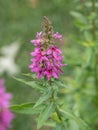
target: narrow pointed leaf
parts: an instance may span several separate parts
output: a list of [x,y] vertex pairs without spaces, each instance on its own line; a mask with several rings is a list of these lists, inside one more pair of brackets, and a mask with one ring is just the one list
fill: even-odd
[[44,107],[45,106],[41,106],[35,109],[33,109],[33,106],[36,104],[32,103],[24,103],[26,104],[16,105],[10,106],[10,109],[14,112],[24,114],[31,114],[40,113],[40,112]]
[[37,77],[33,74],[31,73],[23,73],[24,76],[30,77],[34,79]]
[[54,103],[49,103],[51,104],[48,104],[45,108],[40,114],[39,118],[38,119],[38,128],[41,128],[44,124],[45,122],[51,115],[55,110],[55,106]]
[[42,96],[41,96],[34,106],[34,108],[38,106],[44,102],[45,101],[49,99],[51,95],[51,91],[47,93],[46,93]]
[[79,126],[80,126],[81,130],[90,130],[90,129],[87,123],[84,122],[86,121],[84,121],[80,118],[76,116],[71,112],[60,109],[58,110],[61,112],[62,116],[66,118],[67,117],[76,121]]
[[21,82],[29,86],[38,90],[43,91],[44,90],[40,85],[39,87],[35,81],[25,81],[25,80],[14,77],[15,80],[16,78],[16,80]]

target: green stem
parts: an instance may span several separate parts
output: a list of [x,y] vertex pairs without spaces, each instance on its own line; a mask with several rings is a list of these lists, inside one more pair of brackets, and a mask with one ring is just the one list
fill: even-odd
[[80,2],[82,5],[82,11],[85,16],[86,14],[85,8],[86,10],[85,4],[85,0],[80,0]]
[[[97,63],[98,65],[97,60],[97,55],[95,55],[95,62],[94,66],[95,68],[94,73],[95,79],[96,91],[96,98],[98,99],[98,77],[97,76],[98,72]],[[97,102],[98,105],[98,100]]]
[[[96,52],[94,47],[93,46],[92,51],[94,54],[94,58],[95,56],[94,61],[94,71],[95,83],[97,94],[98,94],[98,85],[97,72],[98,71],[97,68],[97,57]],[[96,39],[96,28],[95,19],[93,19],[92,22],[92,31],[93,41],[97,40]],[[95,1],[96,0],[91,0],[92,4],[92,12],[95,13],[96,12]],[[98,96],[98,95],[97,95],[97,96]]]
[[[95,29],[96,31],[95,19],[93,19],[92,22],[92,32],[93,40],[96,40],[96,33]],[[92,12],[95,13],[96,12],[95,1],[96,0],[91,0],[92,4]]]
[[[94,74],[94,82],[96,91],[96,95],[94,99],[95,101],[96,108],[98,109],[98,100],[97,102],[98,96],[98,79],[97,75],[98,73],[98,69],[97,64],[98,64],[97,60],[97,56],[96,51],[94,46],[92,49],[92,50],[94,58],[94,72],[93,70]],[[93,25],[92,32],[93,40],[95,43],[96,39],[96,28],[95,19],[93,19],[92,22],[92,27]],[[92,2],[92,12],[96,13],[94,12],[96,12],[95,1],[96,0],[91,0]]]
[[[57,104],[56,107],[55,111],[57,115],[59,120],[62,121],[62,117],[61,117]],[[54,95],[54,90],[53,90],[50,100],[53,102],[55,102]],[[52,82],[50,78],[49,85],[50,83],[50,87],[52,87]],[[53,89],[54,88],[52,88],[52,89]]]

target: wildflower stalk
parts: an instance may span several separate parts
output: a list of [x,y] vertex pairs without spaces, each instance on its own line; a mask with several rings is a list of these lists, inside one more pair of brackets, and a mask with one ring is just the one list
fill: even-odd
[[[91,63],[93,63],[94,62],[94,69],[93,72],[94,72],[94,83],[96,87],[97,95],[98,95],[98,78],[97,77],[98,70],[97,70],[97,54],[96,54],[95,46],[91,47],[91,50],[92,50],[92,54],[91,54],[90,60],[89,60],[89,65],[91,65]],[[92,20],[92,29],[91,29],[92,39],[94,43],[96,41],[96,24],[95,21],[96,19],[95,18]],[[96,6],[95,6],[95,0],[91,0],[91,3],[92,3],[92,7],[91,7],[91,13],[96,13]],[[84,86],[85,82],[86,81],[87,75],[85,74],[85,76],[83,82],[81,83],[81,87]],[[87,71],[87,68],[88,66],[86,66],[84,67],[84,71]],[[82,2],[85,2],[85,1],[82,1]],[[93,60],[93,59],[95,59]],[[82,73],[83,73],[83,72]],[[86,72],[85,72],[86,73]]]
[[[35,83],[35,81],[26,81],[21,79],[17,79],[20,81],[32,87],[41,92],[41,95],[39,99],[34,103],[29,103],[13,106],[12,109],[17,112],[28,114],[39,114],[38,121],[37,119],[38,129],[39,129],[44,125],[47,120],[51,118],[54,122],[52,126],[56,128],[53,129],[58,130],[56,129],[61,130],[66,128],[65,123],[68,122],[69,119],[75,120],[79,125],[81,129],[85,127],[88,129],[88,125],[86,125],[84,121],[82,121],[79,117],[75,116],[72,112],[68,111],[62,107],[61,109],[58,101],[58,93],[60,89],[60,87],[66,87],[62,83],[54,79],[58,79],[59,77],[63,72],[61,68],[62,66],[66,66],[66,64],[63,64],[63,60],[64,56],[63,57],[62,52],[55,44],[60,42],[62,39],[62,35],[57,32],[55,34],[51,25],[51,23],[46,16],[45,18],[44,16],[43,29],[43,30],[36,35],[36,39],[31,40],[31,43],[33,43],[35,47],[34,51],[30,53],[33,57],[31,60],[31,65],[29,66],[31,70],[31,72],[36,74],[36,76],[38,79],[42,79],[42,82]],[[40,85],[39,87],[35,85]]]
[[[45,82],[48,82],[48,84],[50,88],[51,93],[48,99],[46,100],[48,101],[53,104],[54,104],[55,108],[54,112],[56,113],[58,119],[62,124],[62,119],[61,115],[59,111],[58,104],[56,102],[56,97],[58,94],[58,90],[55,89],[54,82],[53,83],[52,79],[58,79],[59,77],[63,72],[61,68],[62,66],[66,66],[67,65],[62,63],[63,61],[64,56],[62,55],[62,51],[54,44],[59,43],[62,39],[62,35],[58,33],[59,32],[54,33],[53,28],[49,19],[45,16],[44,15],[42,32],[37,33],[37,34],[36,38],[38,39],[31,40],[31,44],[32,42],[35,46],[35,50],[31,54],[33,57],[33,59],[31,59],[32,63],[30,66],[31,71],[36,73],[37,78],[44,78]],[[60,88],[57,85],[58,89]],[[52,118],[55,120],[53,116]],[[56,123],[58,123],[57,121]]]
[[[97,67],[97,55],[94,47],[92,47],[92,50],[94,54],[94,71],[95,83],[97,94],[98,96],[98,85],[97,72],[98,72]],[[93,40],[95,43],[96,39],[96,28],[95,19],[93,19],[92,22],[92,32]],[[92,12],[95,13],[96,13],[95,0],[91,0],[92,4]]]

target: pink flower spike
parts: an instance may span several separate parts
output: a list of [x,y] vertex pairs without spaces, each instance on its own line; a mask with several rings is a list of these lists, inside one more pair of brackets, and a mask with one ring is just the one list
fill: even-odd
[[36,46],[33,52],[31,52],[31,56],[33,56],[33,58],[31,60],[31,65],[29,67],[31,70],[31,72],[36,73],[37,78],[39,78],[46,77],[49,81],[51,78],[51,77],[55,78],[59,78],[60,74],[64,73],[63,72],[61,68],[62,66],[66,66],[66,64],[63,64],[63,60],[64,56],[63,57],[62,52],[57,46],[53,45],[57,42],[58,42],[57,40],[61,41],[62,39],[62,35],[58,33],[59,32],[54,33],[53,28],[50,21],[48,21],[48,18],[44,17],[43,26],[43,31],[41,32],[37,32],[36,39],[30,41]]

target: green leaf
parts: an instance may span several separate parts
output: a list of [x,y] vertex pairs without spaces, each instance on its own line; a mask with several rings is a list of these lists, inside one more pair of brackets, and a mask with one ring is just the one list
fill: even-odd
[[[57,123],[55,128],[53,129],[56,130],[62,130],[62,126],[63,128],[62,124]],[[64,129],[65,129],[65,128],[64,127]]]
[[44,87],[43,89],[42,87],[37,85],[36,81],[25,81],[25,80],[14,77],[15,80],[16,78],[16,80],[21,82],[31,87],[41,91],[44,91]]
[[70,13],[73,17],[78,18],[85,17],[80,13],[75,11],[71,11]]
[[38,128],[41,128],[44,124],[45,122],[51,115],[55,110],[55,106],[53,102],[52,102],[48,104],[45,108],[40,114],[39,118],[38,119]]
[[64,84],[62,81],[56,81],[55,84],[61,88],[61,87],[66,88],[68,88],[66,81]]
[[27,74],[23,73],[24,76],[30,77],[36,80],[35,78],[37,77],[33,74],[31,73],[25,73]]
[[93,40],[92,35],[89,31],[84,31],[84,36],[86,41],[92,41]]
[[58,110],[61,112],[62,116],[66,118],[67,117],[76,121],[79,126],[80,126],[81,130],[90,130],[89,126],[80,118],[76,116],[71,112],[60,109]]
[[46,121],[44,125],[47,126],[51,127],[55,127],[56,123],[54,121],[53,123],[53,119],[52,121]]
[[84,15],[79,12],[73,11],[71,11],[70,14],[79,21],[82,21],[80,22],[86,24],[87,22],[86,17],[85,19]]
[[24,114],[31,114],[40,113],[40,112],[44,107],[45,106],[41,106],[35,109],[33,109],[33,106],[36,104],[32,103],[24,103],[26,104],[16,105],[10,106],[10,109],[14,112]]
[[74,23],[76,27],[80,28],[81,32],[83,30],[88,30],[92,28],[92,25],[81,21],[79,20],[75,20]]
[[88,17],[89,20],[95,20],[97,17],[97,13],[93,12],[91,12],[91,13]]
[[44,101],[48,100],[51,96],[51,90],[50,90],[47,92],[42,96],[41,96],[34,106],[34,108],[38,106],[44,102]]
[[75,122],[77,121],[71,120],[69,120],[69,130],[80,130],[79,125]]
[[55,111],[52,115],[52,119],[59,123],[61,122],[61,121],[58,116],[56,112]]
[[18,105],[14,105],[10,107],[11,110],[18,113],[24,113],[28,114],[29,112],[29,115],[32,111],[34,104],[35,103],[26,103],[24,104]]

